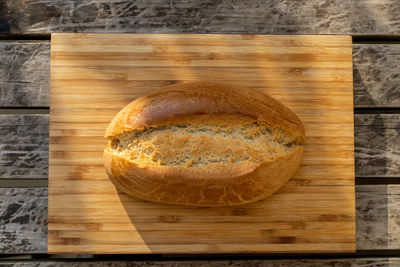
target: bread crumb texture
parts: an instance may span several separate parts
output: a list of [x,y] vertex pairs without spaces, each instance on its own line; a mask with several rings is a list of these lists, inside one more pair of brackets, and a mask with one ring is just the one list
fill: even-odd
[[194,115],[172,118],[161,123],[138,130],[129,131],[109,138],[109,142],[106,150],[112,153],[116,156],[124,158],[132,162],[139,167],[156,166],[162,166],[195,168],[204,166],[227,165],[235,164],[245,161],[253,163],[268,162],[293,151],[298,142],[295,138],[282,130],[274,128],[249,116],[234,114],[196,114]]

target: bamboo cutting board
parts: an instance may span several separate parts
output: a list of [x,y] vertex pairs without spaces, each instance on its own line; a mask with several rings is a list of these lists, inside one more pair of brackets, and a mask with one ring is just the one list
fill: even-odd
[[[295,36],[187,34],[53,34],[51,41],[51,74],[48,253],[241,253],[310,252],[351,252],[355,250],[355,207],[353,133],[352,45],[350,36]],[[119,110],[135,98],[170,84],[197,80],[233,82],[266,92],[281,101],[297,113],[305,125],[307,139],[302,164],[296,174],[282,189],[266,200],[237,207],[215,208],[201,208],[156,204],[137,200],[118,192],[108,178],[102,164],[102,152],[106,144],[103,136],[108,123]]]

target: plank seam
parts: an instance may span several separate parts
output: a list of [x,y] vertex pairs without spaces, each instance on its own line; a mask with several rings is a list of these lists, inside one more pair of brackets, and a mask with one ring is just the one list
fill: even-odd
[[400,44],[400,35],[352,35],[352,38],[353,44]]
[[358,185],[383,185],[396,184],[400,184],[400,177],[367,177],[363,176],[365,177],[356,177],[355,184]]
[[[367,43],[365,44],[384,43],[400,43],[400,35],[360,35],[354,34],[353,33],[352,38],[354,44],[360,44]],[[7,34],[0,34],[0,40],[51,40],[51,34],[49,33],[27,34],[9,33]]]
[[50,109],[48,108],[50,107],[26,107],[22,108],[18,107],[0,107],[0,114],[49,114]]
[[393,107],[389,108],[385,107],[358,107],[354,108],[354,114],[400,114],[400,107]]
[[11,40],[9,41],[16,40],[50,40],[51,38],[51,34],[47,34],[43,33],[44,34],[0,34],[0,40]]

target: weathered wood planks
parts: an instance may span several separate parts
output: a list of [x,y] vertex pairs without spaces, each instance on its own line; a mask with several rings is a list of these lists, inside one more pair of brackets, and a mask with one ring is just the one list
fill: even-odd
[[47,188],[0,188],[0,253],[12,254],[13,253],[46,253],[47,249]]
[[209,32],[218,33],[259,33],[282,34],[298,33],[302,34],[335,33],[350,33],[350,4],[345,1],[329,1],[325,0],[307,1],[254,1],[240,2],[204,0],[200,2],[192,0],[188,1],[181,0],[165,1],[160,0],[152,1],[133,1],[124,0],[116,2],[106,0],[96,1],[79,1],[75,0],[63,1],[38,1],[6,0],[0,11],[0,17],[3,18],[0,25],[1,32],[36,33],[69,32],[106,32],[129,33],[205,33]]
[[392,249],[400,249],[400,222],[398,218],[400,217],[400,185],[360,185],[356,187],[357,192],[356,196],[357,222],[357,250],[363,250]]
[[400,114],[355,114],[355,152],[356,174],[359,177],[400,177]]
[[353,44],[353,63],[354,85],[354,101],[356,107],[383,107],[387,108],[396,107],[400,107],[400,44]]
[[[364,44],[354,46],[355,105],[361,107],[398,107],[398,92],[399,85],[397,73],[398,73],[399,50],[398,45],[388,45]],[[397,163],[395,149],[398,139],[398,127],[389,121],[398,115],[359,115],[355,115],[356,139],[356,158],[356,172],[358,176],[365,177],[392,177],[399,177],[396,171]],[[45,44],[31,49],[31,42],[21,46],[20,42],[3,41],[0,45],[11,42],[11,46],[7,45],[1,46],[1,55],[11,59],[4,58],[4,62],[8,62],[6,67],[0,71],[0,75],[8,77],[13,74],[7,73],[8,68],[20,73],[21,77],[32,77],[40,77],[34,79],[28,78],[26,83],[13,85],[14,81],[1,88],[14,88],[15,96],[3,94],[4,90],[0,90],[2,106],[48,106],[48,94],[45,83],[39,83],[47,78],[48,72],[42,71],[44,66],[29,65],[25,68],[24,61],[36,60],[45,61],[49,54],[46,41],[37,42]],[[367,244],[365,249],[386,248],[381,236],[382,224],[378,224],[383,220],[376,219],[376,223],[370,223],[367,229],[374,228],[364,235],[364,241],[360,241],[358,230],[358,242],[362,244],[360,250]],[[385,194],[381,194],[379,188],[375,195],[373,187],[370,192],[362,192],[366,197],[362,200],[366,206],[365,210],[379,213],[382,209],[379,201],[385,202]],[[365,25],[376,27],[380,22],[374,22],[369,15],[362,18],[364,25],[359,25],[360,29],[368,29]],[[20,176],[17,172],[15,176],[8,174],[2,178],[29,178],[29,174]],[[385,6],[391,1],[380,2],[383,7],[377,12],[386,12]],[[387,130],[383,130],[379,124],[373,122],[384,120]],[[47,177],[47,172],[40,171],[40,176],[34,176],[40,178]],[[369,211],[364,219],[373,220]],[[390,153],[385,153],[384,148],[393,148]],[[44,51],[33,56],[29,53],[35,53],[36,50]],[[374,205],[372,199],[379,199],[378,204]],[[376,236],[377,240],[367,238],[372,235]],[[5,53],[2,51],[11,51],[10,46],[15,52]],[[38,164],[31,169],[41,168]],[[370,1],[365,5],[376,4]],[[380,145],[373,140],[380,140]],[[385,26],[392,27],[389,22]],[[386,161],[383,168],[381,163]],[[394,119],[395,124],[398,119]],[[371,205],[371,210],[367,205]],[[358,117],[360,121],[357,123]],[[385,170],[388,166],[389,170]],[[361,134],[359,138],[356,137]]]
[[24,178],[28,179],[47,178],[48,168],[48,136],[49,132],[48,118],[48,114],[8,114],[0,114],[0,121],[0,179],[13,179]]
[[23,1],[19,0],[4,0],[0,6],[0,33],[41,33],[64,32],[80,32],[155,33],[237,33],[300,34],[395,34],[400,32],[400,8],[396,0],[344,1],[337,0],[291,1],[265,1],[257,0],[244,2],[238,1],[233,2],[226,0],[220,1],[204,0],[200,2],[179,0],[167,1],[158,0],[154,1],[134,1],[124,0],[115,2],[107,0],[95,1],[87,0],[83,1],[73,0],[64,1],[48,0]]
[[[56,31],[159,32],[231,32],[280,33],[345,33],[350,32],[354,34],[399,34],[399,8],[397,0],[385,0],[353,1],[349,4],[338,1],[312,1],[307,2],[271,1],[267,4],[260,1],[245,4],[220,1],[215,4],[211,1],[203,1],[198,9],[196,2],[171,1],[143,4],[134,3],[130,6],[128,1],[120,1],[112,3],[108,1],[58,1],[17,1],[7,0],[0,3],[0,32],[27,33],[40,33]],[[49,66],[41,63],[47,61],[49,53],[47,41],[39,41],[46,44],[38,47],[13,41],[0,42],[0,62],[5,64],[0,64],[0,106],[27,107],[48,106],[48,70],[42,71]],[[374,45],[354,45],[355,107],[399,107],[399,45]],[[398,127],[388,123],[390,117],[380,118],[382,115],[356,115],[356,141],[359,145],[359,150],[356,154],[356,174],[361,177],[398,177],[398,158],[396,152],[398,138]],[[363,210],[364,217],[357,219],[371,222],[360,226],[362,230],[357,232],[359,242],[368,249],[397,248],[394,241],[385,241],[384,224],[394,222],[389,220],[374,219],[374,214],[385,215],[385,202],[389,201],[384,188],[372,186],[360,194],[357,201],[364,205]],[[330,266],[334,265],[345,266],[352,264],[356,266],[373,265],[396,266],[400,264],[397,259],[370,259],[282,261],[273,261],[274,266],[293,264],[308,266],[312,264]],[[29,178],[30,171],[24,169],[23,174],[6,172],[4,178]],[[129,266],[127,262],[102,263],[107,266]],[[32,170],[39,167],[40,178],[44,177],[41,163],[33,163]],[[36,263],[41,266],[63,265],[66,263]],[[383,120],[385,129],[373,123]],[[78,266],[86,266],[91,263],[74,263]],[[16,245],[16,253],[21,253],[20,246]],[[156,264],[167,267],[169,262]],[[364,234],[364,239],[360,241],[359,233]],[[357,126],[357,117],[362,121]],[[33,263],[19,263],[29,266]],[[193,262],[193,266],[198,266],[198,262]],[[389,153],[385,153],[385,149],[390,149]],[[228,261],[227,265],[235,264]]]
[[49,83],[50,45],[48,41],[0,41],[0,107],[26,107],[49,106]]
[[400,6],[398,0],[353,0],[351,3],[351,33],[357,35],[367,34],[370,35],[392,35],[400,33]]

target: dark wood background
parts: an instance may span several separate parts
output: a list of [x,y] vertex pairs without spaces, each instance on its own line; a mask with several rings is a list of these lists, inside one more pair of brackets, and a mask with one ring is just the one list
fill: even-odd
[[[141,1],[77,0],[0,0],[0,266],[63,266],[68,263],[77,266],[260,266],[309,266],[400,266],[400,0],[252,0],[247,1],[231,0],[145,0]],[[357,236],[357,252],[353,254],[327,255],[190,255],[113,255],[58,255],[50,256],[46,254],[47,220],[48,134],[50,34],[54,32],[149,33],[241,33],[274,34],[351,34],[353,38],[353,60],[354,90]]]

